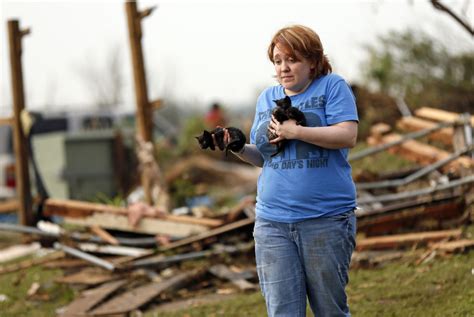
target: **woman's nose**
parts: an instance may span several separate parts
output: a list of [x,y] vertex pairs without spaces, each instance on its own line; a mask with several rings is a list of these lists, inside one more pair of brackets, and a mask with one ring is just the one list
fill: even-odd
[[281,70],[286,72],[290,70],[289,65],[287,63],[283,62],[282,65]]

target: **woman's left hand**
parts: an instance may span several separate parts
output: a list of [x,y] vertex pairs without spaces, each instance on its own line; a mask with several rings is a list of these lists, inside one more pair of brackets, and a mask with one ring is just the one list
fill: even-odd
[[281,141],[285,139],[294,139],[296,136],[296,131],[297,127],[296,122],[295,120],[289,120],[283,122],[283,123],[280,123],[272,116],[271,122],[267,128],[278,137],[274,139],[269,142],[273,144]]

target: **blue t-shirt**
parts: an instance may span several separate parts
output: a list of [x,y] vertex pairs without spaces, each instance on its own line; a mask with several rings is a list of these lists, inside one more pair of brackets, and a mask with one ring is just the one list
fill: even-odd
[[[284,150],[276,156],[270,157],[276,151],[276,147],[268,142],[267,133],[267,128],[271,118],[272,109],[276,106],[275,100],[286,97],[282,85],[278,85],[265,89],[258,98],[255,116],[250,136],[250,142],[256,145],[264,160],[263,168],[258,180],[256,211],[257,216],[274,221],[292,223],[312,218],[334,215],[345,212],[356,207],[356,194],[355,187],[351,174],[351,168],[347,160],[348,149],[342,149],[332,150],[297,140],[288,140]],[[329,74],[314,80],[304,92],[290,97],[293,106],[298,108],[305,114],[307,126],[314,127],[333,125],[345,121],[358,121],[355,99],[350,88],[343,78],[335,74]]]

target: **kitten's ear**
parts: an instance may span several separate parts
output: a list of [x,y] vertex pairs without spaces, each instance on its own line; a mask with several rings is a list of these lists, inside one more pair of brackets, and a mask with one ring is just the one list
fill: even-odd
[[212,137],[210,132],[206,130],[203,131],[203,136],[208,137]]

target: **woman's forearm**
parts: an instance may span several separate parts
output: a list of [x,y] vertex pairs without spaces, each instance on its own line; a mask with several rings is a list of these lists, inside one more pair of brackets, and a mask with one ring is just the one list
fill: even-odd
[[348,121],[346,122],[342,122],[331,126],[319,127],[309,127],[297,126],[296,132],[294,138],[309,143],[329,149],[351,148],[355,146],[357,138],[357,123],[353,121]]
[[242,152],[240,153],[233,153],[242,160],[251,164],[258,167],[263,167],[263,159],[261,154],[258,150],[255,144],[245,144],[245,145]]

